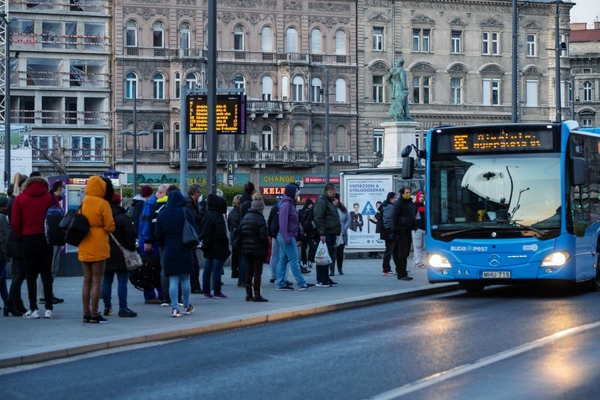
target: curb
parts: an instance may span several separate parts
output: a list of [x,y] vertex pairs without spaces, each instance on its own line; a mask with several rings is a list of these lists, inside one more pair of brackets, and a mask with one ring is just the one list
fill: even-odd
[[184,329],[159,331],[147,331],[143,334],[135,337],[120,338],[110,339],[69,348],[59,348],[41,353],[17,355],[0,360],[0,368],[14,367],[81,355],[92,352],[111,349],[131,345],[186,338],[276,322],[280,322],[343,310],[351,309],[417,297],[449,292],[459,290],[459,284],[449,284],[431,288],[424,286],[418,287],[414,290],[400,292],[396,291],[371,295],[366,295],[347,298],[342,300],[284,309],[266,314],[261,313],[246,315],[242,318],[236,316],[210,321],[205,325]]

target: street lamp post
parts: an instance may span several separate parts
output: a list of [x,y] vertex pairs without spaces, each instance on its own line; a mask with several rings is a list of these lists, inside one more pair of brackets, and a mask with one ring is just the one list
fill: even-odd
[[137,87],[135,87],[133,91],[133,132],[129,130],[122,130],[121,134],[133,136],[133,197],[137,196],[137,136],[145,136],[149,135],[149,132],[143,130],[137,133]]
[[328,184],[330,180],[330,139],[329,116],[329,107],[330,103],[329,98],[330,95],[329,90],[329,66],[316,63],[311,63],[311,66],[323,68],[325,69],[325,88],[323,94],[325,97],[325,183]]
[[5,12],[0,12],[0,17],[4,25],[5,31],[5,58],[4,63],[5,97],[4,102],[5,110],[4,108],[5,136],[5,159],[4,174],[5,190],[7,189],[10,183],[11,173],[11,139],[10,108],[10,60],[10,51],[11,33],[9,21],[6,19],[7,15]]
[[555,24],[555,59],[556,75],[555,90],[556,122],[562,122],[561,107],[561,101],[560,62],[560,54],[561,50],[560,43],[559,26],[560,28],[559,19],[560,15],[559,8],[559,4],[562,4],[562,0],[558,0],[560,1],[556,1]]

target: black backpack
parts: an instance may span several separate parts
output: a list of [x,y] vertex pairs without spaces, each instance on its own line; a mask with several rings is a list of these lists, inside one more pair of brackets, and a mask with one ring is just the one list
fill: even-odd
[[208,212],[202,212],[203,217],[201,221],[198,225],[198,238],[200,241],[200,248],[205,249],[209,248],[212,244],[214,240],[214,235],[212,235],[212,223],[208,214]]
[[152,289],[156,287],[160,287],[160,283],[161,279],[160,274],[161,269],[160,260],[160,255],[151,253],[142,252],[141,256],[143,262],[142,266],[134,270],[129,271],[129,278],[130,282],[135,288],[139,290]]

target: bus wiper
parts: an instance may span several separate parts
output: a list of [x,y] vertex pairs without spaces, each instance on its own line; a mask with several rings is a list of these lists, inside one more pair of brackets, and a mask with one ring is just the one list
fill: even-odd
[[512,223],[517,226],[523,228],[531,230],[538,234],[542,236],[545,236],[547,233],[547,231],[540,230],[531,226],[521,224],[515,221],[512,222]]
[[482,228],[480,227],[469,227],[471,228],[467,228],[459,230],[442,233],[441,232],[440,237],[444,237],[453,235],[461,233],[478,229]]

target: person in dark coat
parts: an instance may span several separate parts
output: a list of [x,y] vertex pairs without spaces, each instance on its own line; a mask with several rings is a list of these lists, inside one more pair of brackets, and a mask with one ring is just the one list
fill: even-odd
[[[205,210],[200,208],[199,202],[202,197],[202,190],[199,184],[193,183],[188,188],[188,195],[186,199],[186,204],[185,206],[192,214],[196,223],[196,227],[200,225],[205,216]],[[199,260],[195,251],[194,252],[194,271],[190,277],[191,287],[191,293],[200,294],[202,293],[201,286],[199,279],[201,269]]]
[[102,285],[102,297],[104,304],[104,316],[108,316],[112,315],[112,304],[111,300],[112,292],[112,286],[115,274],[117,275],[118,287],[117,291],[119,300],[119,317],[136,317],[137,313],[129,309],[127,304],[128,282],[129,273],[126,266],[124,257],[122,252],[114,239],[115,239],[125,248],[131,251],[136,251],[136,240],[137,234],[134,229],[131,218],[127,215],[126,211],[121,205],[122,199],[120,193],[114,193],[110,201],[113,218],[115,222],[115,231],[111,234],[115,237],[110,239],[110,256],[106,262]]
[[[212,193],[207,196],[207,216],[209,219],[211,240],[209,244],[204,243],[203,251],[205,260],[204,265],[202,286],[204,291],[204,298],[227,298],[227,296],[221,292],[221,278],[223,265],[231,253],[229,247],[229,242],[225,220],[225,215],[227,211],[227,204],[225,199]],[[214,294],[210,293],[211,283],[211,275]]]
[[178,296],[179,284],[181,284],[182,295],[184,305],[183,314],[189,315],[195,310],[190,303],[191,288],[190,283],[190,276],[194,269],[194,258],[193,254],[194,250],[183,245],[183,233],[184,219],[196,227],[193,215],[185,206],[187,200],[179,190],[170,191],[165,208],[157,216],[155,237],[159,245],[164,247],[162,264],[165,276],[169,278],[169,291],[173,317],[179,317],[181,313],[178,302]]
[[[227,220],[227,225],[230,236],[230,241],[233,242],[237,233],[238,233],[239,224],[241,220],[241,211],[240,207],[241,203],[241,195],[236,195],[233,199],[232,204],[232,208],[228,215]],[[232,245],[231,252],[232,250],[231,269],[231,278],[239,278],[239,265],[242,257],[240,247]]]
[[409,281],[414,278],[408,276],[407,269],[407,260],[410,253],[412,242],[412,231],[416,229],[416,216],[417,208],[412,199],[410,187],[406,186],[400,190],[401,198],[394,203],[391,214],[392,230],[398,239],[398,259],[399,263],[396,264],[397,279],[405,281]]
[[[269,244],[267,227],[263,213],[265,205],[261,195],[256,192],[253,196],[250,209],[240,223],[239,230],[241,245],[240,245],[242,254],[246,261],[247,268],[246,279],[246,301],[264,302],[269,301],[261,296],[261,281],[263,266],[266,260],[268,253]],[[252,288],[254,288],[254,296],[252,293]]]
[[[244,192],[240,200],[240,222],[251,207],[252,196],[256,191],[255,185],[249,181],[243,186]],[[246,269],[246,263],[244,258],[242,257],[239,264],[238,269],[238,287],[242,287],[245,283]]]

